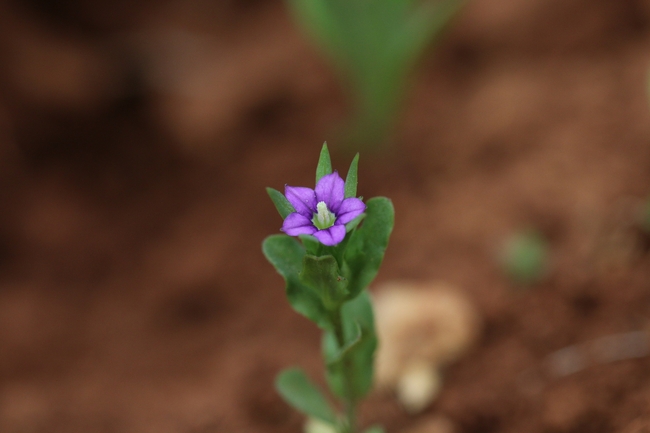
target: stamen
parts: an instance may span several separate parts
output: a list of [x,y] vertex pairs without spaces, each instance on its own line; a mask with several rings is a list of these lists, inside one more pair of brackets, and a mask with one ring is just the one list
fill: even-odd
[[329,211],[325,202],[321,201],[316,205],[317,211],[312,220],[314,226],[320,230],[326,229],[332,226],[336,222],[336,217],[333,213]]

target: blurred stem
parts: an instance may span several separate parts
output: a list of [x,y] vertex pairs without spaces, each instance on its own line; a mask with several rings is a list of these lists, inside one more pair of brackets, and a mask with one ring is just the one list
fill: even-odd
[[[344,386],[347,397],[344,402],[345,414],[345,418],[341,428],[341,433],[356,433],[356,401],[353,390],[352,381],[352,376],[353,372],[351,367],[349,358],[344,356],[342,361],[343,365]],[[332,322],[336,339],[339,348],[343,348],[345,344],[345,337],[341,315],[341,305],[332,313]]]

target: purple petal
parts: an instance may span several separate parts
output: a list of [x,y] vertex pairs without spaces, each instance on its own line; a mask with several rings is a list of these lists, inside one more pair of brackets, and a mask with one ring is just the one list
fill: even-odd
[[285,196],[287,199],[298,213],[306,217],[311,218],[316,209],[316,198],[315,191],[309,188],[303,187],[297,187],[285,186]]
[[320,230],[313,234],[321,243],[327,246],[332,246],[336,245],[342,241],[345,237],[346,233],[345,226],[341,225],[336,225],[324,230]]
[[345,181],[339,176],[337,172],[334,172],[321,178],[318,182],[315,189],[316,198],[317,202],[324,201],[326,204],[329,210],[335,213],[338,211],[340,205],[344,198]]
[[303,234],[314,234],[317,230],[313,225],[310,219],[296,212],[295,212],[288,215],[284,221],[283,226],[281,230],[287,234],[291,236],[297,236]]
[[360,199],[356,198],[346,198],[341,204],[338,210],[336,224],[346,224],[351,221],[365,211],[366,206]]

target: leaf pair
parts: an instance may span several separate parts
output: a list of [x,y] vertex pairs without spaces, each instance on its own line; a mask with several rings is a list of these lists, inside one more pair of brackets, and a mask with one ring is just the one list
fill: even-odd
[[[339,347],[337,340],[332,331],[326,331],[323,336],[322,349],[327,365],[326,377],[330,388],[334,394],[346,400],[357,402],[369,392],[372,386],[374,354],[377,344],[372,307],[368,292],[364,291],[360,296],[344,305],[341,311],[341,316],[346,343],[343,347]],[[309,380],[303,371],[297,368],[284,370],[276,379],[276,388],[286,402],[307,415],[336,426],[337,419],[334,410],[318,387]],[[381,431],[369,429],[368,432]]]
[[[334,427],[338,424],[338,420],[334,410],[328,401],[317,386],[313,384],[303,371],[298,368],[291,368],[285,370],[277,376],[275,384],[276,389],[286,402],[301,412],[310,417],[318,419]],[[378,426],[372,426],[363,433],[384,433],[384,430]]]
[[[327,380],[331,390],[340,397],[358,401],[369,392],[372,386],[374,352],[377,346],[377,338],[375,333],[373,312],[369,294],[366,292],[344,305],[341,311],[344,335],[348,344],[340,348],[335,336],[332,331],[327,331],[323,337],[323,353],[327,362]],[[332,424],[336,423],[336,417],[331,407],[322,393],[307,377],[300,369],[292,368],[282,372],[276,379],[276,387],[287,403],[308,415]],[[346,389],[351,385],[353,389]]]

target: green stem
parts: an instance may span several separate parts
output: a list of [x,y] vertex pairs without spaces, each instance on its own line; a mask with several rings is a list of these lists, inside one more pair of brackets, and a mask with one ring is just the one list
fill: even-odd
[[[342,361],[343,365],[343,374],[345,391],[347,395],[347,397],[344,402],[345,412],[345,419],[343,425],[343,429],[341,433],[356,433],[356,400],[354,396],[352,381],[352,376],[353,372],[348,358],[344,357]],[[345,344],[345,338],[342,320],[341,319],[341,307],[332,313],[332,323],[334,327],[334,332],[339,348],[342,348]]]

